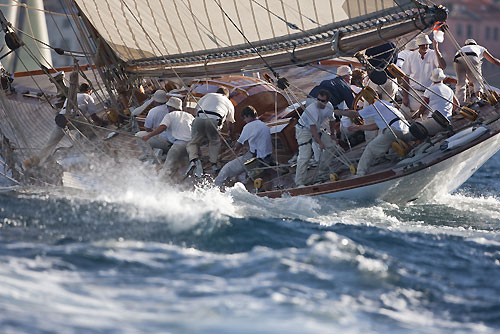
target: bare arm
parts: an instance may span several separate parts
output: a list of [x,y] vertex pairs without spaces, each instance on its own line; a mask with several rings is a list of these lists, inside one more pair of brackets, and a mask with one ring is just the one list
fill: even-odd
[[453,113],[458,109],[459,103],[459,102],[456,96],[454,94],[453,97],[453,102],[452,113]]
[[236,142],[236,143],[234,147],[234,152],[237,154],[242,148],[243,146],[244,145],[239,142]]
[[406,106],[408,107],[409,105],[409,92],[408,94],[409,88],[409,76],[404,76],[402,80],[402,88],[403,86],[402,93],[402,103]]
[[[421,104],[418,110],[414,115],[414,119],[415,118],[423,114],[427,109],[424,105],[425,104]],[[423,99],[426,105],[427,104],[428,106],[430,99],[424,96]]]
[[444,70],[447,67],[446,62],[442,56],[442,55],[439,50],[438,45],[438,44],[434,39],[433,43],[433,47],[437,57],[438,63],[440,68]]
[[160,124],[155,130],[149,133],[141,138],[143,141],[147,141],[148,140],[152,137],[157,135],[161,133],[167,129],[167,126],[163,124]]
[[334,110],[334,114],[338,116],[344,116],[352,118],[360,116],[359,115],[359,113],[353,110]]
[[483,54],[484,58],[485,58],[490,62],[496,65],[496,66],[500,66],[500,60],[491,55],[486,49]]
[[330,136],[333,138],[336,138],[336,122],[334,121],[329,121],[330,132]]
[[352,132],[361,131],[373,131],[378,130],[378,127],[375,122],[367,125],[352,125],[347,128],[348,130]]
[[318,132],[318,128],[313,124],[314,125],[310,125],[310,131],[313,138],[319,145],[321,149],[325,149],[325,145],[324,144],[321,140]]

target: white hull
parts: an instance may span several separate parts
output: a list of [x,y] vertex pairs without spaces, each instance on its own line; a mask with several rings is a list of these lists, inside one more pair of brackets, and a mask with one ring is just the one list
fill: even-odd
[[474,172],[478,169],[491,157],[500,150],[500,133],[472,147],[449,158],[419,171],[404,176],[379,183],[336,192],[319,194],[318,196],[330,198],[340,198],[371,201],[379,199],[390,202],[399,203],[403,203],[417,199],[426,200],[434,197],[440,194],[449,193],[455,190],[471,177]]

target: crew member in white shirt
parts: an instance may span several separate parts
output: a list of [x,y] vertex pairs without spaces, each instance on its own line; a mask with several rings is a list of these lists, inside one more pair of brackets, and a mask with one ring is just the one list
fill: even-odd
[[229,99],[229,93],[228,89],[224,87],[220,87],[215,93],[209,93],[202,97],[198,102],[198,112],[192,126],[192,140],[188,143],[187,148],[190,160],[190,164],[186,172],[187,175],[194,167],[194,173],[196,177],[201,177],[203,173],[202,163],[199,159],[199,147],[202,141],[207,139],[209,148],[209,159],[212,166],[213,173],[218,170],[217,162],[221,148],[221,144],[219,131],[223,126],[224,122],[228,122],[230,136],[232,133],[233,123],[235,122],[234,115],[234,106]]
[[[478,99],[482,90],[481,83],[483,82],[482,75],[482,59],[484,58],[496,66],[500,66],[500,60],[491,55],[491,54],[487,49],[482,46],[478,45],[474,39],[467,39],[464,46],[456,53],[454,60],[454,68],[457,76],[456,93],[458,99],[461,105],[465,104],[466,100],[466,75],[474,83],[474,94]],[[472,68],[467,65],[471,64]],[[466,60],[467,57],[468,62]]]
[[231,161],[224,165],[215,180],[215,185],[220,186],[228,179],[240,175],[246,171],[244,167],[245,162],[253,158],[254,157],[262,160],[268,164],[272,163],[272,147],[270,129],[265,123],[258,119],[256,110],[251,106],[246,106],[241,112],[241,116],[246,124],[243,128],[241,134],[236,143],[234,150],[237,153],[243,148],[245,143],[248,142],[248,151],[241,156]]
[[[297,142],[299,146],[298,152],[295,182],[298,187],[303,187],[308,183],[307,172],[308,162],[312,155],[312,144],[313,140],[318,143],[320,149],[328,151],[334,145],[335,139],[335,125],[333,111],[333,106],[329,101],[330,96],[328,91],[322,89],[318,91],[317,99],[316,103],[310,104],[303,112],[295,128]],[[322,124],[326,119],[330,119],[330,134],[321,136],[319,132]],[[330,157],[322,152],[320,159],[320,167],[327,164],[322,162]]]
[[[165,116],[170,112],[177,110],[182,110],[182,100],[176,97],[171,97],[166,103],[152,108],[147,114],[144,125],[146,131],[141,131],[135,134],[142,139],[142,138],[159,126]],[[161,149],[163,154],[167,153],[174,141],[170,130],[167,129],[156,136],[148,136],[147,144],[153,149]],[[151,153],[152,151],[144,147],[143,140],[139,140],[139,144],[144,154],[140,159],[145,160],[152,158]]]
[[401,69],[407,57],[414,51],[418,49],[418,45],[417,45],[415,40],[413,39],[406,44],[405,49],[399,52],[396,64]]
[[133,116],[137,116],[141,114],[146,111],[158,106],[162,105],[166,103],[168,98],[167,95],[166,91],[159,89],[160,90],[156,90],[152,97],[144,101],[142,105],[132,110],[132,114]]
[[425,118],[421,122],[431,136],[436,134],[436,133],[444,130],[432,117],[432,112],[438,111],[449,120],[451,120],[452,113],[457,109],[458,101],[452,89],[443,83],[443,81],[446,77],[442,69],[438,68],[433,71],[430,79],[434,82],[426,91],[423,98],[426,105],[428,105],[432,111],[431,113],[424,104],[421,105],[417,114],[416,115],[417,117],[421,115]]
[[[335,113],[352,117],[361,116],[363,119],[372,117],[376,123],[365,125],[352,125],[349,130],[351,131],[368,130],[373,130],[378,129],[378,136],[368,143],[363,152],[357,166],[357,175],[361,176],[365,175],[373,162],[376,158],[384,155],[391,146],[394,141],[398,139],[407,139],[409,129],[406,123],[402,121],[404,118],[403,114],[388,101],[378,100],[376,102],[362,109],[357,112],[349,110],[340,111],[336,110]],[[392,131],[387,128],[387,124],[391,127]],[[394,138],[394,133],[398,137]]]
[[[404,62],[402,69],[406,76],[403,82],[403,99],[402,101],[404,106],[410,109],[405,111],[410,115],[420,107],[422,97],[426,88],[432,84],[430,77],[434,69],[439,67],[445,69],[447,65],[438,48],[438,44],[435,40],[432,43],[430,39],[426,34],[421,34],[416,39],[416,43],[418,46],[418,50],[409,54]],[[433,44],[433,50],[429,48],[429,44]],[[415,98],[414,94],[420,96],[420,99]]]
[[144,142],[155,136],[159,135],[168,130],[173,140],[173,143],[167,154],[166,160],[160,173],[161,176],[170,178],[174,176],[179,169],[186,166],[188,161],[188,156],[186,148],[187,143],[191,140],[191,128],[194,118],[190,113],[179,110],[174,110],[165,115],[159,126],[153,131],[142,138]]

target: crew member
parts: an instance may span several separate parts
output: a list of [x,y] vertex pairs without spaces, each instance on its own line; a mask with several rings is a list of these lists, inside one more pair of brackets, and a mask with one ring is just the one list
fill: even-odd
[[[402,69],[406,76],[403,82],[402,104],[410,110],[405,110],[409,115],[418,110],[423,95],[426,88],[432,84],[430,77],[434,69],[439,67],[444,70],[446,67],[446,63],[438,48],[438,43],[434,40],[432,43],[430,39],[426,34],[421,34],[415,39],[419,50],[408,55],[403,65]],[[429,44],[433,44],[433,50],[429,48]],[[417,93],[420,99],[415,97]]]
[[[59,113],[59,115],[64,115],[72,121],[75,121],[70,123],[70,129],[76,128],[84,135],[89,138],[91,138],[95,136],[93,129],[85,121],[84,117],[88,117],[95,124],[99,126],[107,126],[108,123],[97,115],[97,109],[93,97],[90,95],[92,90],[88,83],[82,83],[79,87],[78,92],[76,97],[76,101],[78,112],[75,112],[71,115],[66,115],[67,111],[66,110],[68,101],[67,98],[62,109]],[[33,167],[41,163],[43,164],[54,151],[56,147],[65,134],[63,130],[64,124],[55,125],[47,142],[38,155],[37,155],[25,160],[24,163],[27,168]],[[63,116],[57,116],[65,121]]]
[[[396,139],[403,139],[407,137],[409,129],[406,123],[403,122],[404,118],[400,111],[393,106],[389,101],[377,100],[376,102],[356,112],[351,110],[337,110],[334,112],[351,117],[361,116],[363,118],[373,117],[375,123],[367,125],[352,125],[349,129],[350,131],[367,130],[374,130],[378,129],[378,136],[368,143],[359,160],[357,168],[357,175],[362,176],[366,174],[373,161],[378,157],[384,155]],[[388,124],[392,130],[388,129]]]
[[478,45],[474,39],[467,39],[464,46],[456,53],[454,60],[454,67],[457,79],[456,92],[457,98],[461,105],[465,104],[466,98],[466,75],[474,83],[474,95],[477,100],[480,96],[482,89],[481,85],[483,81],[482,76],[482,59],[484,58],[496,66],[500,66],[500,60],[491,55],[491,54],[485,47]]
[[221,148],[221,142],[219,136],[219,131],[225,122],[229,122],[229,132],[231,137],[234,121],[234,107],[232,103],[229,99],[229,90],[225,87],[221,87],[214,93],[209,93],[202,97],[198,102],[198,112],[192,126],[192,139],[187,146],[187,150],[189,155],[190,163],[186,172],[186,176],[192,169],[195,169],[194,173],[196,177],[201,177],[203,173],[203,169],[202,164],[199,158],[199,146],[204,139],[208,140],[209,152],[209,158],[212,171],[216,172],[219,168],[217,164],[219,155]]
[[272,163],[272,147],[270,129],[266,124],[257,118],[257,113],[254,107],[250,106],[246,106],[242,110],[240,114],[246,124],[243,128],[241,133],[234,148],[235,153],[237,153],[243,148],[245,143],[248,142],[248,151],[239,157],[231,161],[224,165],[215,180],[215,185],[220,186],[228,179],[239,175],[245,172],[244,164],[246,162],[254,157],[263,161],[268,165]]
[[[317,93],[317,98],[315,103],[309,105],[303,112],[295,128],[297,142],[299,146],[296,171],[295,182],[298,187],[302,187],[306,185],[307,181],[307,169],[309,160],[312,154],[312,144],[313,140],[318,143],[320,149],[325,150],[326,148],[330,149],[333,145],[331,137],[335,138],[335,127],[333,109],[333,105],[329,102],[330,98],[328,90],[319,90]],[[322,137],[319,132],[322,124],[326,119],[330,119],[330,135]],[[320,166],[322,163],[322,157],[320,157]]]
[[[168,130],[173,141],[172,145],[168,151],[165,162],[161,171],[160,170],[160,175],[170,178],[174,176],[177,171],[183,166],[185,167],[188,161],[188,156],[186,148],[187,143],[191,140],[191,127],[194,117],[189,113],[184,111],[178,110],[173,110],[166,114],[158,127],[150,133],[141,138],[143,141],[147,141],[156,136]],[[173,97],[171,99],[177,99]]]
[[452,89],[443,83],[446,76],[441,68],[435,68],[431,77],[433,84],[425,91],[423,99],[425,104],[429,106],[430,110],[422,103],[416,116],[422,115],[424,118],[422,122],[427,131],[431,136],[443,130],[442,126],[437,123],[432,117],[432,112],[439,112],[450,121],[453,111],[457,110],[458,102]]

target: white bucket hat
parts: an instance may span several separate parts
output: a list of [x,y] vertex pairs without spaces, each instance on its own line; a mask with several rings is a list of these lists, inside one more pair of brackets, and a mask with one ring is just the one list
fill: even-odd
[[429,37],[425,34],[420,34],[416,39],[416,43],[418,46],[423,45],[427,45],[432,44],[432,43]]
[[414,50],[418,48],[418,46],[415,40],[413,39],[409,41],[406,45],[406,50]]
[[465,45],[477,45],[477,42],[473,39],[468,39],[465,41]]
[[350,75],[352,74],[352,71],[350,67],[346,65],[343,65],[337,68],[337,73],[335,73],[339,76],[343,76]]
[[157,90],[153,95],[153,99],[155,102],[162,103],[162,104],[167,102],[167,93],[163,90]]
[[439,82],[445,79],[446,77],[443,70],[441,68],[437,68],[433,70],[432,73],[431,77],[430,77],[433,82]]
[[182,110],[182,101],[180,98],[174,97],[170,97],[170,98],[166,104],[168,106],[172,107],[176,110]]

